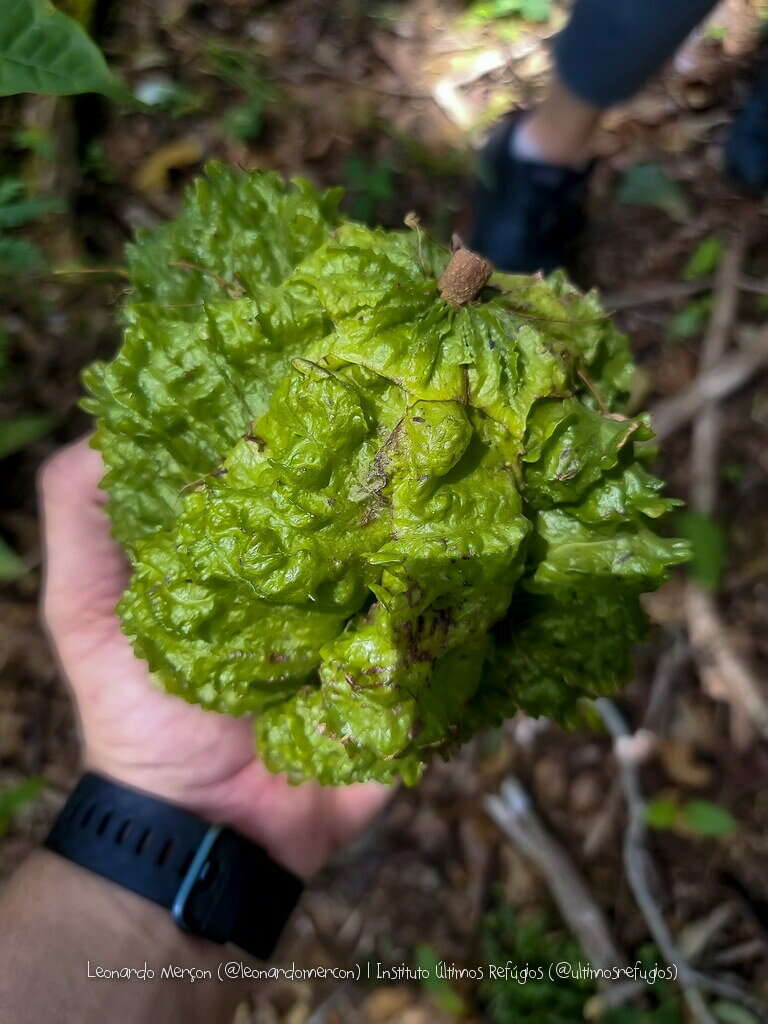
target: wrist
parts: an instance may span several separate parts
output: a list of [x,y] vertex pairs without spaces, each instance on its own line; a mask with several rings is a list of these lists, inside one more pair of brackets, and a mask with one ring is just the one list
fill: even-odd
[[[227,957],[219,946],[179,931],[161,908],[47,850],[39,848],[28,857],[9,880],[0,897],[4,919],[14,924],[0,935],[0,956],[4,965],[0,977],[0,1017],[23,1024],[46,1020],[76,1020],[81,1024],[104,1021],[105,998],[109,1000],[109,1018],[130,1024],[151,1020],[155,1024],[170,1024],[181,1019],[192,1022],[228,1019],[248,987],[240,980],[220,984],[217,979],[218,963]],[[177,966],[197,971],[197,977],[211,979],[194,985],[167,971]]]

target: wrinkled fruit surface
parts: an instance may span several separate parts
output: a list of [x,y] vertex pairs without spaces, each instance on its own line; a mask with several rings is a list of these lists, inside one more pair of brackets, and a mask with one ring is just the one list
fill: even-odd
[[631,645],[644,631],[638,595],[662,582],[670,566],[686,558],[685,542],[658,537],[652,523],[673,505],[645,467],[653,452],[647,417],[621,415],[633,372],[628,348],[592,295],[582,296],[559,274],[547,279],[496,274],[474,300],[460,307],[443,300],[437,282],[451,255],[417,231],[387,232],[344,221],[337,211],[339,192],[318,193],[302,180],[289,186],[272,174],[241,174],[213,164],[193,186],[179,219],[140,237],[127,253],[132,287],[124,307],[124,342],[115,360],[86,370],[87,408],[95,415],[114,532],[129,553],[134,575],[118,609],[125,631],[161,686],[191,701],[230,715],[254,714],[257,749],[270,769],[334,784],[365,780],[417,779],[425,762],[520,709],[569,721],[586,698],[614,691],[629,676]]

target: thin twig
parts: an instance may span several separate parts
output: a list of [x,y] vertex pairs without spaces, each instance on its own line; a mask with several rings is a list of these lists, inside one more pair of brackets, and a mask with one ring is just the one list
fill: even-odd
[[[731,238],[726,248],[716,276],[713,309],[701,347],[699,371],[705,373],[713,368],[725,354],[733,327],[738,303],[739,279],[746,246],[745,230],[739,230]],[[693,425],[691,460],[691,493],[690,502],[694,510],[704,515],[711,515],[714,509],[717,492],[716,470],[720,443],[720,409],[717,402],[710,400],[702,408]]]
[[626,874],[635,899],[656,945],[665,961],[677,967],[677,978],[692,1017],[700,1024],[716,1024],[716,1020],[709,1011],[702,995],[702,989],[724,994],[724,988],[728,988],[728,998],[736,1000],[758,1013],[761,1021],[766,1019],[760,1004],[739,988],[704,975],[692,968],[675,942],[649,884],[650,860],[646,844],[646,805],[640,784],[638,761],[634,739],[621,714],[612,702],[604,697],[595,701],[599,712],[614,741],[614,749],[627,808],[628,822],[624,837],[623,851]]
[[[316,65],[308,70],[306,77],[321,78],[341,84],[349,88],[356,88],[368,92],[392,98],[405,99],[412,101],[432,101],[434,97],[428,92],[421,92],[393,87],[386,87],[360,79],[345,75],[319,65]],[[299,84],[295,77],[278,75],[276,77],[294,85]]]
[[688,282],[668,282],[661,284],[648,286],[632,292],[609,293],[603,296],[603,304],[612,313],[635,308],[641,306],[667,302],[690,297],[709,291],[712,286],[712,277],[707,277]]
[[759,295],[768,295],[768,283],[745,275],[741,275],[738,284],[740,290]]
[[239,282],[232,283],[211,270],[196,264],[182,260],[174,260],[169,262],[169,266],[188,271],[196,272],[209,277],[223,290],[227,292],[231,298],[235,299],[243,296],[244,290]]
[[650,410],[653,427],[657,438],[664,440],[688,423],[706,403],[723,399],[739,389],[768,364],[768,335],[764,344],[750,349],[726,355],[709,371],[698,375],[696,379],[687,389],[672,397],[658,401]]
[[643,720],[643,727],[658,734],[665,718],[665,712],[675,685],[679,672],[691,659],[692,652],[688,643],[679,635],[675,635],[670,646],[659,656],[650,690],[650,694]]
[[126,268],[122,267],[97,267],[73,266],[71,267],[63,267],[53,268],[49,273],[55,276],[88,275],[94,275],[98,274],[128,278],[129,274]]
[[[647,305],[659,304],[695,296],[709,291],[713,285],[713,277],[707,276],[691,281],[669,282],[651,285],[634,291],[608,293],[603,296],[603,303],[610,312],[614,313]],[[768,295],[768,283],[745,275],[739,275],[737,285],[739,290],[758,295]]]
[[540,820],[524,787],[516,777],[508,777],[501,786],[500,794],[486,797],[485,806],[490,816],[507,836],[536,867],[546,880],[564,921],[578,940],[585,955],[595,968],[602,969],[627,964],[610,932],[606,919],[592,897],[586,884],[566,851]]
[[[686,584],[685,607],[689,634],[702,681],[711,694],[726,689],[736,708],[742,709],[762,736],[768,739],[768,704],[759,681],[734,646],[728,631],[719,614],[714,594],[692,579]],[[700,377],[717,366],[725,353],[735,320],[741,267],[746,246],[744,230],[733,235],[718,272],[712,316],[702,347]],[[717,401],[710,399],[702,404],[694,421],[691,455],[691,508],[700,515],[711,516],[715,509],[718,491],[721,415]]]
[[764,739],[768,739],[768,703],[763,695],[761,685],[743,659],[736,651],[729,633],[718,612],[714,594],[690,580],[686,586],[685,608],[690,640],[695,654],[698,670],[707,691],[712,695],[721,694],[726,690],[733,703],[747,714],[751,723]]

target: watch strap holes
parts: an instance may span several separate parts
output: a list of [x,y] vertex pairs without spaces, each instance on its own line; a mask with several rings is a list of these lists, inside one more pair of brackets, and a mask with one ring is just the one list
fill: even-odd
[[152,833],[151,829],[148,828],[143,830],[138,839],[135,849],[136,854],[142,854],[148,843]]
[[193,860],[195,851],[194,850],[187,852],[187,853],[179,866],[178,871],[179,875],[183,876],[187,874]]
[[130,831],[132,823],[132,819],[125,819],[119,826],[115,834],[114,840],[117,845],[121,844]]
[[113,815],[112,811],[106,811],[101,818],[98,824],[96,831],[97,835],[102,836],[105,832]]
[[174,839],[168,839],[162,846],[157,856],[156,860],[157,866],[163,866],[167,861],[174,847]]
[[85,828],[87,827],[96,809],[97,805],[94,801],[86,806],[85,811],[80,821],[80,827]]

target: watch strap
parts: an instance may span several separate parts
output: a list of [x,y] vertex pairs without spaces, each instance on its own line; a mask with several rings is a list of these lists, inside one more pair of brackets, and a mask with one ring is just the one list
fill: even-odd
[[231,942],[262,960],[271,955],[287,920],[301,895],[303,884],[297,877],[273,861],[264,849],[227,827],[212,825],[188,811],[153,796],[90,772],[83,775],[54,823],[45,845],[65,858],[170,910],[178,926],[216,943]]

